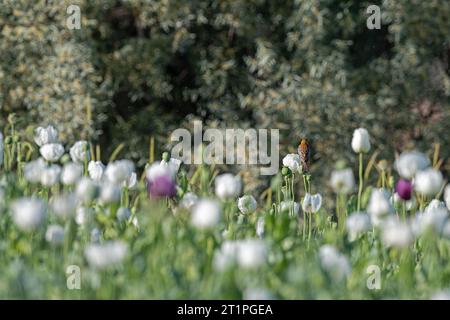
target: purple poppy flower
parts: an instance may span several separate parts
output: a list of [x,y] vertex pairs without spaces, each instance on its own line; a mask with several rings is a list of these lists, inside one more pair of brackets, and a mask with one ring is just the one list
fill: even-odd
[[155,198],[174,197],[176,194],[176,186],[174,181],[171,176],[165,175],[155,177],[152,181],[149,181],[148,186],[148,191],[149,195],[151,198]]
[[412,193],[412,188],[413,190],[412,183],[409,181],[404,179],[400,179],[397,183],[396,186],[396,191],[399,196],[401,199],[406,201],[411,199]]

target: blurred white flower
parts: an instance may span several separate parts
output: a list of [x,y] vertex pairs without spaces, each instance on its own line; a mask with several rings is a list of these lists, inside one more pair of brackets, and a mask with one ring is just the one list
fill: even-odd
[[82,166],[78,164],[73,162],[68,162],[70,163],[65,164],[62,171],[61,176],[61,182],[65,185],[75,185],[80,178],[81,178],[83,174],[83,170]]
[[350,242],[356,240],[359,235],[362,234],[370,229],[371,225],[369,216],[367,214],[357,212],[359,213],[354,213],[348,216],[348,217],[346,221],[346,228]]
[[102,180],[105,167],[101,161],[90,161],[88,165],[88,172],[91,179],[96,182],[100,182]]
[[300,211],[300,204],[291,200],[289,201],[282,201],[280,204],[279,208],[280,212],[284,213],[288,213],[293,215],[294,216],[298,215]]
[[49,144],[46,144],[41,147],[40,148],[40,153],[43,158],[47,161],[51,162],[55,162],[59,160],[64,153],[64,148],[61,144],[57,143],[53,143]]
[[239,198],[238,201],[238,207],[242,214],[249,214],[255,212],[255,211],[257,207],[257,203],[254,197],[250,195],[243,195],[245,196]]
[[364,128],[359,128],[354,131],[352,140],[351,144],[352,148],[355,153],[365,153],[369,152],[371,147],[369,134],[367,130]]
[[25,231],[30,231],[38,228],[46,217],[47,212],[47,208],[45,204],[42,200],[34,198],[21,198],[16,200],[11,204],[12,218],[15,224],[21,229]]
[[450,289],[446,289],[448,290],[440,290],[434,293],[433,294],[430,299],[433,300],[450,300]]
[[397,217],[392,216],[384,221],[382,225],[382,240],[384,244],[388,247],[403,248],[408,247],[414,240],[412,231],[409,225],[406,223],[398,221]]
[[355,180],[354,175],[352,169],[348,168],[344,169],[336,170],[333,170],[331,175],[330,184],[333,189],[334,192],[337,193],[349,194],[353,192],[355,188]]
[[146,171],[146,177],[149,182],[153,182],[157,177],[164,176],[168,176],[173,178],[174,179],[176,175],[177,172],[175,171],[173,166],[169,165],[162,165],[159,163],[153,163]]
[[95,199],[98,194],[98,187],[90,178],[84,177],[78,182],[76,189],[76,193],[75,191],[78,200],[82,202],[87,203]]
[[44,167],[41,173],[40,180],[40,181],[43,186],[50,187],[59,183],[61,172],[61,167],[58,165],[53,164],[47,167]]
[[217,176],[215,180],[215,194],[221,199],[234,198],[240,195],[242,186],[240,177],[227,173]]
[[75,195],[73,194],[61,194],[63,195],[54,196],[56,197],[52,198],[50,202],[53,213],[60,218],[65,219],[67,219],[75,215],[76,208],[77,204]]
[[70,151],[70,155],[73,162],[79,163],[83,164],[86,160],[90,161],[89,146],[89,145],[87,141],[78,141],[71,147]]
[[395,162],[394,166],[401,177],[408,180],[412,180],[415,176],[417,172],[426,169],[430,164],[428,157],[424,154],[420,152],[416,151],[409,151],[407,152],[403,152]]
[[282,159],[283,166],[288,167],[293,173],[300,172],[301,166],[300,156],[297,154],[288,154]]
[[412,230],[415,235],[421,235],[428,230],[430,230],[439,234],[443,231],[444,226],[447,219],[449,217],[448,212],[445,207],[441,208],[428,208],[423,212],[417,212],[412,221]]
[[125,258],[127,254],[128,250],[128,246],[122,241],[109,241],[102,244],[89,244],[85,250],[85,256],[90,266],[96,269],[103,269],[120,265]]
[[259,217],[256,224],[256,233],[259,238],[263,238],[264,237],[265,229],[265,222],[264,217]]
[[425,213],[431,212],[437,209],[446,209],[446,207],[445,203],[437,199],[432,199],[425,209]]
[[414,187],[416,191],[426,196],[435,196],[440,190],[443,184],[443,177],[441,172],[434,169],[430,168],[423,171],[417,172],[414,182]]
[[312,195],[308,193],[306,193],[302,203],[302,208],[304,212],[311,213],[315,213],[319,211],[321,207],[322,203],[322,197],[320,194],[316,194]]
[[168,162],[167,162],[164,160],[161,161],[160,164],[162,166],[170,167],[170,170],[174,172],[175,174],[178,172],[182,162],[181,160],[174,158],[170,158]]
[[444,200],[448,210],[450,210],[450,184],[447,184],[446,188],[445,186],[444,195]]
[[191,216],[191,223],[196,227],[200,229],[205,229],[214,227],[220,222],[222,214],[221,207],[217,201],[209,199],[200,199],[197,203],[193,208]]
[[240,267],[245,268],[256,268],[261,266],[265,264],[267,257],[268,252],[266,244],[262,240],[256,239],[246,239],[239,242],[238,249],[237,261]]
[[322,268],[336,280],[339,281],[343,280],[348,277],[351,273],[351,266],[347,258],[342,254],[334,247],[330,245],[323,245],[319,250],[319,258]]
[[64,241],[64,237],[65,231],[64,233],[64,228],[58,225],[49,225],[47,229],[45,235],[45,237],[46,241],[53,245],[61,245]]
[[99,199],[100,199],[101,203],[106,205],[108,204],[117,203],[120,201],[121,193],[121,188],[114,184],[104,182],[101,187]]
[[243,299],[246,300],[273,300],[274,298],[270,291],[266,289],[262,288],[248,288],[244,291],[243,295]]
[[56,143],[58,142],[58,133],[56,129],[52,126],[47,126],[46,128],[42,127],[40,127],[36,128],[35,133],[34,141],[35,141],[37,145],[41,147],[47,144]]
[[185,208],[185,209],[189,210],[197,203],[198,199],[197,195],[191,192],[186,192],[188,193],[184,194],[183,198],[180,203],[181,207]]
[[44,159],[42,158],[38,158],[38,159],[27,163],[24,167],[24,176],[27,181],[33,183],[37,183],[41,182],[41,176],[44,169],[47,166]]
[[128,208],[124,207],[120,207],[117,211],[117,218],[119,222],[123,221],[127,221],[131,216],[131,212]]
[[378,226],[383,218],[392,213],[393,213],[393,209],[391,203],[389,199],[383,190],[377,189],[373,189],[370,198],[367,210],[371,218],[372,223],[374,226]]
[[222,243],[220,248],[215,251],[213,263],[216,270],[220,271],[224,271],[229,268],[235,265],[237,257],[238,245],[239,245],[238,241],[233,241],[227,240]]
[[108,180],[109,181],[115,184],[120,185],[127,183],[131,176],[134,171],[134,163],[129,160],[118,160],[108,164],[105,171],[105,175]]
[[92,219],[93,215],[93,209],[83,206],[81,206],[76,209],[76,213],[75,220],[78,225],[82,225],[86,224]]

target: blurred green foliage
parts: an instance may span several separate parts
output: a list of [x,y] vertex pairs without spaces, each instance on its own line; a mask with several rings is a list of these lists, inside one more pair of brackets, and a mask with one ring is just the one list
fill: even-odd
[[[300,137],[306,136],[313,140],[313,174],[325,178],[337,160],[351,157],[350,138],[354,127],[365,126],[372,133],[374,147],[392,162],[392,152],[414,147],[429,150],[434,142],[448,142],[450,113],[450,81],[449,77],[450,39],[450,3],[446,0],[413,1],[407,0],[386,1],[294,0],[279,2],[264,0],[140,0],[56,1],[0,0],[0,48],[2,55],[0,62],[0,126],[5,126],[7,113],[14,112],[26,117],[29,125],[53,123],[62,133],[62,139],[91,137],[93,142],[103,144],[104,156],[125,140],[127,155],[142,165],[147,157],[149,136],[155,136],[159,149],[163,149],[172,129],[188,125],[191,118],[200,118],[214,126],[270,128],[281,128],[283,152],[294,152]],[[382,30],[368,30],[366,8],[371,4],[381,5]],[[66,7],[77,3],[81,7],[82,25],[81,30],[68,30]],[[449,159],[449,148],[441,150],[441,157]]]

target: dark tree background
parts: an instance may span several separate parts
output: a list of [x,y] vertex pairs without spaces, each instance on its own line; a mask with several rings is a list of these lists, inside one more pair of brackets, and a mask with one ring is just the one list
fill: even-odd
[[[104,159],[120,143],[125,142],[124,154],[142,165],[147,161],[149,136],[155,137],[158,152],[164,150],[172,129],[189,125],[192,119],[202,119],[211,126],[279,128],[282,134],[283,152],[294,151],[301,136],[313,139],[314,149],[313,171],[316,176],[327,177],[335,162],[342,158],[352,159],[350,141],[353,128],[364,126],[369,129],[375,150],[392,162],[393,152],[411,148],[430,150],[437,141],[447,146],[440,151],[444,159],[449,159],[450,109],[450,42],[450,2],[446,0],[413,1],[409,0],[382,1],[302,0],[275,1],[263,0],[134,0],[58,1],[0,0],[0,126],[5,127],[8,113],[14,112],[21,116],[23,127],[52,123],[61,130],[63,139],[86,138],[101,145]],[[371,4],[380,5],[382,15],[382,30],[368,30],[366,8]],[[82,30],[68,30],[66,8],[71,4],[80,5],[82,17]]]

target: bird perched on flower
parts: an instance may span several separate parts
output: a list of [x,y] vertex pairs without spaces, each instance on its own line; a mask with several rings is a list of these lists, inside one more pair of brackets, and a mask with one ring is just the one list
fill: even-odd
[[310,154],[310,145],[308,140],[306,139],[301,139],[301,141],[298,147],[298,153],[300,157],[302,167],[302,171],[304,172],[308,172],[309,171],[308,164],[309,166]]

